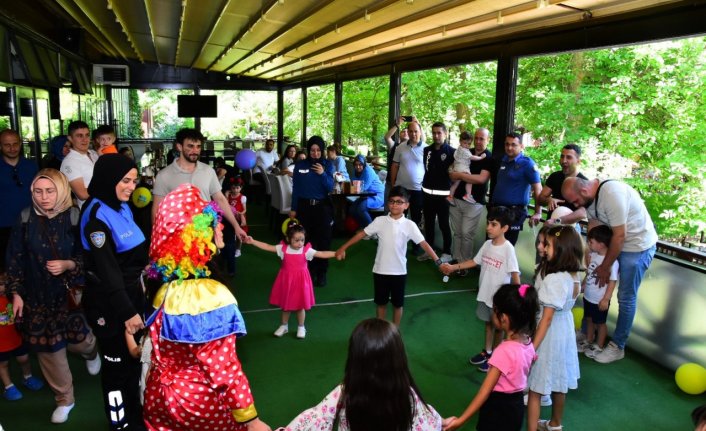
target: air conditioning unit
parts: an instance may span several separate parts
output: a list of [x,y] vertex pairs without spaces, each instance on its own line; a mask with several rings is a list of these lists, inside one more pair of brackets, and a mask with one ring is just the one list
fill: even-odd
[[96,84],[100,85],[129,86],[129,67],[125,65],[93,64],[93,70],[94,80]]

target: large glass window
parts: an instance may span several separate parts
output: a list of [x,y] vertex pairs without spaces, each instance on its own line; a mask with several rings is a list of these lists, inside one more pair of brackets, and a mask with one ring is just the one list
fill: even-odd
[[283,95],[284,103],[283,109],[284,111],[284,123],[283,127],[284,131],[284,138],[289,138],[289,141],[296,143],[300,142],[302,129],[302,89],[285,90]]
[[333,142],[334,122],[334,84],[312,87],[307,87],[307,138],[314,135],[320,135],[328,145]]
[[193,90],[174,90],[151,89],[139,91],[140,104],[143,110],[142,127],[144,137],[173,140],[177,131],[182,128],[187,127],[194,127],[194,118],[178,118],[177,96],[181,94],[189,95],[193,94]]
[[200,94],[205,95],[218,95],[218,118],[201,118],[202,133],[210,139],[216,140],[233,139],[237,137],[242,139],[259,140],[270,137],[276,134],[277,115],[277,93],[273,91],[244,91],[222,90],[202,90]]
[[449,132],[449,138],[453,145],[457,145],[460,132],[467,130],[471,131],[479,127],[493,128],[497,64],[493,62],[451,66],[442,68],[403,73],[401,93],[400,115],[415,115],[424,129],[428,141],[430,141],[431,125],[438,120],[444,122]]
[[384,142],[384,136],[387,131],[389,95],[389,77],[375,77],[372,78],[343,82],[342,123],[342,143],[345,152],[353,155],[359,153],[376,157],[386,155],[386,146]]
[[706,182],[706,159],[702,145],[706,118],[706,39],[701,37],[660,43],[534,57],[521,59],[519,63],[516,114],[516,125],[527,132],[528,153],[536,159],[545,177],[548,173],[559,169],[558,160],[561,146],[570,143],[579,144],[583,149],[582,172],[589,177],[624,179],[640,192],[662,239],[693,238],[706,229]]

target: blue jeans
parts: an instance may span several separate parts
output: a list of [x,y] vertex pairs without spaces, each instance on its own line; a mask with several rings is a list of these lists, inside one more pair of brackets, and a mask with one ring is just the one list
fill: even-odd
[[619,348],[624,349],[633,324],[637,306],[637,293],[643,277],[650,264],[655,254],[656,246],[640,252],[621,252],[618,257],[619,267],[619,280],[617,297],[618,297],[619,310],[618,317],[612,340]]
[[369,225],[373,221],[368,211],[367,197],[361,197],[350,204],[349,212],[353,218],[357,221],[360,229],[362,229]]

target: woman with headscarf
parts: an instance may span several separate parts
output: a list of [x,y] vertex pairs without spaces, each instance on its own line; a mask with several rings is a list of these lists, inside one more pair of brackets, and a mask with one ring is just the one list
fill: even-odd
[[372,196],[362,196],[352,203],[349,210],[350,214],[355,218],[359,225],[360,229],[365,228],[373,221],[368,211],[370,209],[377,209],[383,207],[384,201],[384,184],[380,181],[379,177],[372,167],[367,164],[364,156],[359,154],[355,157],[353,165],[353,174],[352,181],[361,181],[360,191],[367,193],[376,193]]
[[14,314],[22,318],[18,327],[27,346],[36,354],[43,373],[55,396],[56,408],[51,417],[52,423],[64,423],[74,405],[73,382],[67,359],[66,349],[85,357],[89,373],[97,375],[101,365],[97,352],[95,339],[82,313],[69,310],[67,286],[83,284],[83,259],[78,234],[78,208],[72,207],[71,190],[65,175],[54,169],[43,169],[37,174],[30,187],[33,206],[22,211],[19,222],[13,229],[8,251],[8,265],[7,284],[9,295],[12,299]]
[[71,148],[70,142],[68,140],[66,135],[61,135],[53,138],[50,143],[50,152],[47,157],[43,159],[43,166],[46,168],[50,168],[60,170],[61,164],[64,158],[69,152]]
[[[331,248],[333,213],[333,205],[328,194],[333,190],[334,178],[334,166],[324,157],[323,152],[326,147],[323,139],[319,136],[312,136],[307,142],[308,158],[296,163],[294,168],[291,210],[289,215],[291,219],[297,218],[307,233],[307,240],[315,250],[327,250]],[[314,258],[308,265],[313,282],[315,286],[325,286],[327,281],[328,259]]]
[[125,332],[135,335],[144,327],[143,318],[145,299],[140,279],[142,271],[148,262],[146,241],[142,232],[136,223],[127,203],[139,180],[137,169],[133,161],[119,154],[107,154],[100,157],[95,165],[92,179],[88,189],[90,198],[83,206],[81,217],[81,240],[84,251],[87,286],[84,295],[84,305],[87,318],[98,340],[98,345],[104,361],[101,377],[106,416],[109,421],[111,430],[144,430],[139,394],[140,362],[131,356],[126,343]]
[[244,322],[233,295],[223,283],[212,278],[208,265],[212,258],[224,245],[220,210],[215,202],[207,202],[201,198],[198,188],[190,184],[183,184],[166,196],[159,208],[154,225],[150,250],[150,277],[158,278],[164,283],[155,294],[151,304],[156,310],[148,321],[152,351],[152,365],[148,375],[145,393],[145,422],[149,430],[184,430],[265,431],[271,429],[258,418],[248,380],[243,371],[236,352],[236,339],[246,334]]

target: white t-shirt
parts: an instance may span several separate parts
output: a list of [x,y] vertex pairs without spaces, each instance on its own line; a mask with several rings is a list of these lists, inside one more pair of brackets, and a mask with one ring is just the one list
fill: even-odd
[[374,218],[374,220],[364,230],[367,235],[378,235],[378,244],[373,271],[374,273],[384,275],[403,275],[407,273],[406,262],[407,243],[410,240],[417,244],[425,240],[416,223],[404,217],[400,217],[397,221],[388,215]]
[[[284,251],[282,246],[278,244],[275,248],[276,248],[276,252],[279,257],[284,260],[284,254],[303,254],[305,247],[297,249],[292,248],[290,245],[286,244],[286,252]],[[306,260],[310,261],[314,258],[317,251],[310,247],[305,256]]]
[[[88,188],[92,178],[94,165],[99,156],[94,150],[89,149],[85,155],[71,149],[62,162],[60,170],[67,178],[69,182],[83,177],[83,182],[85,187]],[[79,209],[85,201],[77,198]]]
[[268,153],[265,149],[261,149],[256,152],[256,165],[264,172],[268,172],[274,164],[276,162],[280,159],[277,153],[274,149]]
[[479,289],[477,300],[483,302],[489,307],[493,307],[493,297],[496,292],[503,284],[507,284],[511,282],[511,273],[516,272],[520,273],[518,263],[513,245],[507,239],[502,245],[493,245],[492,240],[488,240],[483,245],[476,255],[473,260],[480,266]]
[[[597,279],[595,275],[595,269],[604,262],[604,256],[594,252],[590,252],[590,261],[586,273],[586,282],[584,292],[584,300],[597,305],[603,297],[605,293],[607,285],[599,287]],[[619,262],[615,260],[611,268],[609,280],[612,281],[618,281]]]
[[655,245],[658,238],[652,220],[638,192],[625,183],[613,180],[603,184],[598,195],[598,208],[595,201],[587,208],[587,215],[589,220],[596,220],[611,227],[626,225],[625,240],[622,251],[631,252],[640,252],[646,250]]

